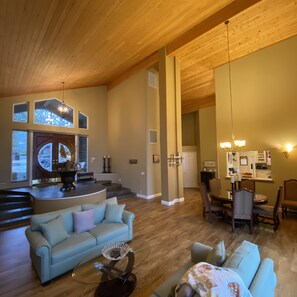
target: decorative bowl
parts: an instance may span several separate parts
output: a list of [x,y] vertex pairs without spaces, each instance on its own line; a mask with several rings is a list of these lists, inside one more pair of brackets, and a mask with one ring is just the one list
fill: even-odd
[[132,250],[128,244],[122,242],[120,243],[115,243],[104,246],[102,250],[102,254],[106,259],[111,260],[113,261],[122,259],[127,255],[129,251],[133,251]]

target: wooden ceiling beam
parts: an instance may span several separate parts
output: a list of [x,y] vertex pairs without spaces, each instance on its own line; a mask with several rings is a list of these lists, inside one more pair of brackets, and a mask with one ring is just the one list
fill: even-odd
[[221,24],[226,20],[238,14],[244,10],[263,0],[236,0],[222,9],[215,13],[180,36],[166,46],[168,56],[169,55],[173,55],[176,51],[190,42],[195,39],[217,26]]

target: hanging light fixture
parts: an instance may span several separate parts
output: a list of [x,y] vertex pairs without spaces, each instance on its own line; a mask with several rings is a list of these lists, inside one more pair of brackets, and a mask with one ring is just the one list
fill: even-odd
[[226,20],[225,23],[227,31],[227,44],[228,58],[228,62],[229,82],[229,96],[230,102],[231,120],[232,140],[232,142],[224,142],[220,143],[220,147],[223,149],[234,151],[244,147],[247,141],[243,140],[235,140],[234,129],[233,119],[233,115],[232,88],[231,69],[230,49],[229,38],[229,29],[228,25],[230,20]]
[[58,110],[60,114],[60,115],[63,119],[65,116],[69,111],[68,107],[67,106],[64,101],[64,87],[65,83],[63,81],[62,84],[62,104],[59,105]]

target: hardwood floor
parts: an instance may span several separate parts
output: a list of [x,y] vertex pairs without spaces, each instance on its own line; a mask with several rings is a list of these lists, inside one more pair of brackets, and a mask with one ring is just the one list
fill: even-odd
[[[276,296],[283,297],[297,297],[297,216],[290,214],[281,223],[280,228],[275,234],[270,225],[261,225],[256,227],[253,234],[249,234],[249,230],[247,226],[241,229],[236,229],[235,233],[231,233],[231,225],[218,219],[214,219],[212,224],[202,217],[202,211],[199,190],[185,190],[185,201],[170,207],[161,205],[160,198],[149,201],[132,197],[120,200],[119,204],[126,204],[126,209],[135,213],[134,230],[134,240],[144,240],[150,245],[151,250],[146,262],[136,264],[135,271],[138,281],[137,287],[131,297],[145,297],[169,275],[190,259],[190,246],[195,240],[212,246],[220,240],[224,240],[227,250],[231,252],[245,239],[258,244],[262,257],[270,257],[274,260],[278,281],[276,292]],[[26,297],[37,296],[49,296],[53,297],[68,296],[93,296],[96,285],[86,285],[80,284],[73,280],[70,272],[55,279],[47,286],[42,286],[31,265],[29,254],[29,247],[24,234],[25,226],[17,229],[0,232],[0,296],[5,297],[22,296]]]

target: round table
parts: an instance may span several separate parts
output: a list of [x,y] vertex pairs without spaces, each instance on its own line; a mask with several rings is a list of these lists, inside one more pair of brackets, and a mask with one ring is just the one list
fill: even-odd
[[95,297],[127,297],[132,293],[136,286],[137,282],[137,278],[133,271],[134,267],[146,261],[150,252],[150,247],[147,242],[139,240],[133,240],[132,242],[128,243],[131,249],[123,259],[117,260],[110,260],[101,255],[101,249],[95,252],[90,254],[74,268],[72,275],[73,279],[84,284],[99,284],[94,294]]

